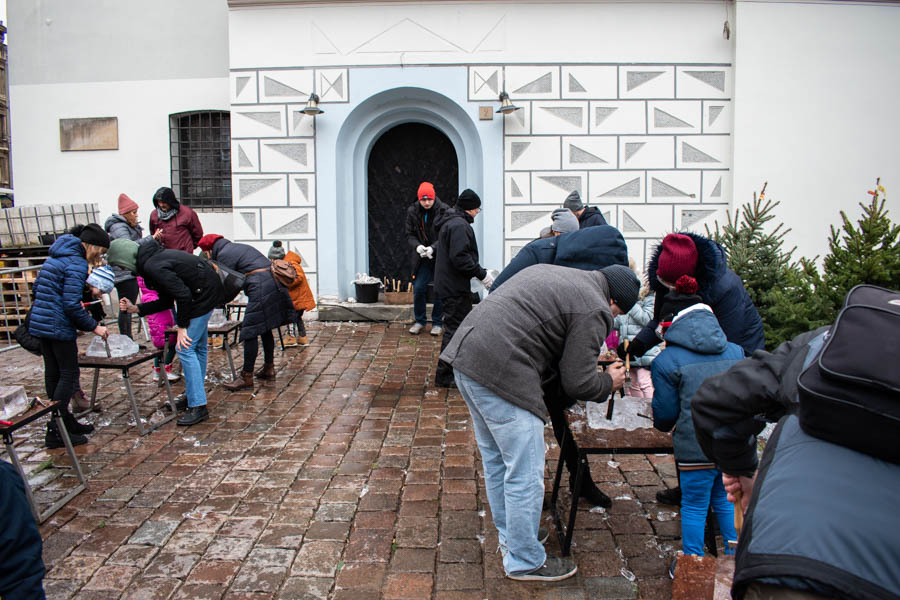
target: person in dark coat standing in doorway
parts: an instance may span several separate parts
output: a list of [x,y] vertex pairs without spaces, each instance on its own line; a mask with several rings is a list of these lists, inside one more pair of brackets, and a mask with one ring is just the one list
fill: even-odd
[[181,426],[190,426],[208,419],[207,399],[204,384],[207,367],[208,341],[208,323],[214,308],[223,304],[225,300],[224,290],[219,276],[209,261],[184,251],[165,249],[153,239],[145,238],[140,244],[126,239],[112,240],[107,256],[108,264],[127,269],[141,276],[148,288],[156,290],[159,295],[157,300],[136,305],[125,299],[120,299],[120,310],[145,316],[175,307],[177,328],[176,351],[182,366],[187,398],[176,401],[176,410],[187,410],[176,423]]
[[[444,308],[442,350],[447,347],[460,324],[472,309],[472,301],[470,281],[474,276],[489,290],[493,280],[479,262],[479,255],[474,231],[471,225],[480,211],[481,200],[473,190],[466,189],[458,197],[455,208],[448,210],[438,218],[435,224],[438,229],[438,251],[435,269],[434,292],[437,298],[441,299]],[[452,367],[446,362],[439,360],[434,384],[438,387],[450,387],[454,384]]]
[[[118,213],[112,215],[105,221],[104,228],[108,233],[111,240],[123,238],[137,242],[144,237],[143,229],[138,220],[138,205],[123,192],[118,198]],[[128,298],[132,303],[136,303],[139,293],[139,288],[135,275],[124,269],[114,267],[116,292],[120,298]],[[119,311],[118,320],[119,333],[132,338],[131,315],[124,311]]]
[[[287,288],[277,281],[272,274],[270,260],[258,250],[250,245],[232,242],[218,234],[208,234],[201,239],[199,245],[206,256],[215,262],[247,276],[243,290],[248,300],[241,327],[240,340],[244,346],[244,362],[239,379],[224,385],[227,390],[235,391],[253,387],[254,374],[261,380],[275,379],[273,329],[296,322],[296,314]],[[259,348],[258,338],[262,340],[264,364],[257,372],[253,371]]]
[[602,214],[596,207],[589,207],[584,204],[581,199],[578,191],[574,190],[569,195],[564,202],[563,207],[569,209],[578,218],[580,229],[584,229],[588,227],[607,225],[606,221]]
[[[412,273],[414,292],[414,314],[415,322],[409,330],[411,334],[418,335],[426,325],[426,301],[428,286],[434,277],[435,257],[437,250],[437,235],[434,222],[449,208],[436,197],[433,185],[428,182],[422,182],[417,190],[418,200],[407,209],[406,228],[407,240],[412,252]],[[437,336],[442,334],[442,322],[443,308],[440,298],[435,298],[431,316],[432,322],[431,335]]]
[[153,196],[153,203],[155,210],[150,214],[149,233],[166,249],[182,250],[189,253],[193,253],[203,235],[203,228],[196,213],[189,207],[180,204],[171,188],[161,186]]

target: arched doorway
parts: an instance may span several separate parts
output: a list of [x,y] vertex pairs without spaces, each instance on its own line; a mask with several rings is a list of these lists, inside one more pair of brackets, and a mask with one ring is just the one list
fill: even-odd
[[369,271],[374,277],[396,279],[405,283],[410,280],[411,254],[405,231],[406,212],[411,203],[417,200],[416,190],[422,181],[429,181],[435,186],[436,194],[443,202],[452,205],[458,193],[459,169],[457,153],[450,139],[438,129],[426,124],[409,122],[393,127],[380,136],[372,147],[367,163],[367,220]]

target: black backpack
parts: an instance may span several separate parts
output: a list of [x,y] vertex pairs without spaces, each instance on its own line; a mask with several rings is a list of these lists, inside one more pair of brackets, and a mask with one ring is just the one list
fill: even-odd
[[838,316],[818,354],[799,376],[799,419],[801,427],[808,434],[900,465],[900,292],[869,285],[858,285],[850,291]]

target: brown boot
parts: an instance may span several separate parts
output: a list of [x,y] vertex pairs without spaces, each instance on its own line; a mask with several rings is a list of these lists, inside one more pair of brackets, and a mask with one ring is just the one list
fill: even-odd
[[275,379],[276,375],[275,374],[274,363],[265,363],[260,370],[258,370],[255,374],[256,377],[263,380],[268,380]]
[[253,378],[253,373],[250,373],[241,371],[240,376],[231,382],[223,384],[224,388],[230,391],[236,391],[246,389],[251,389],[254,387]]

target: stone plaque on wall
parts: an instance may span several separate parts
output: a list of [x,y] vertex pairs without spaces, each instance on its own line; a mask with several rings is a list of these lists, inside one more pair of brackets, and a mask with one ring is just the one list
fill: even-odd
[[118,128],[117,117],[98,117],[96,118],[84,118],[60,119],[60,151],[114,150],[118,150]]

